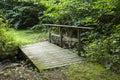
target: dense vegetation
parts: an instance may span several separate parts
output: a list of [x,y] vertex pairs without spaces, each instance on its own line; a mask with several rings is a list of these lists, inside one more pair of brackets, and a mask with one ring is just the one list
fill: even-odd
[[[74,25],[81,26],[92,27],[95,29],[91,31],[87,31],[81,34],[82,40],[85,46],[84,47],[85,52],[82,52],[82,56],[86,56],[89,61],[97,62],[103,65],[108,69],[111,69],[117,72],[120,72],[120,25],[120,1],[118,0],[39,0],[31,0],[31,2],[27,2],[27,0],[5,0],[7,1],[1,0],[0,3],[1,15],[2,13],[3,18],[0,18],[0,27],[2,27],[4,25],[4,21],[3,23],[2,19],[6,19],[4,20],[7,21],[7,26],[4,27],[8,27],[8,23],[9,25],[9,27],[13,27],[17,29],[23,29],[30,28],[39,23],[52,23],[57,24]],[[7,45],[9,48],[11,45],[15,45],[13,43],[9,42],[12,38],[10,38],[6,40],[6,31],[1,28],[0,30],[0,40],[1,49],[4,50],[5,50],[9,49],[5,46]],[[44,30],[44,27],[42,26],[38,26],[36,27],[42,27]],[[2,39],[4,42],[1,41]],[[14,4],[14,5],[11,4],[15,3]]]
[[[0,60],[8,57],[8,56],[11,57],[9,56],[14,56],[15,55],[14,52],[17,48],[19,44],[18,41],[17,43],[13,35],[11,35],[8,31],[9,22],[8,24],[7,21],[5,21],[1,16],[0,18]],[[13,51],[13,53],[12,54],[8,52]]]
[[111,68],[119,72],[120,62],[119,63],[120,57],[120,21],[119,9],[120,11],[119,1],[111,0],[72,0],[60,0],[58,1],[55,0],[51,1],[42,1],[39,3],[45,4],[48,9],[44,12],[44,17],[43,23],[48,23],[65,24],[69,25],[86,26],[92,27],[95,29],[92,31],[88,31],[81,34],[82,40],[85,45],[84,48],[85,52],[83,52],[83,56],[87,57],[89,60],[93,61],[97,62],[96,61],[104,65],[107,69],[111,69]]
[[2,0],[0,2],[0,6],[2,10],[3,17],[8,20],[10,24],[13,24],[9,27],[13,27],[17,29],[25,29],[33,26],[39,22],[39,16],[42,16],[43,14],[43,12],[46,8],[42,5],[39,6],[32,3],[20,2],[9,0],[6,1]]

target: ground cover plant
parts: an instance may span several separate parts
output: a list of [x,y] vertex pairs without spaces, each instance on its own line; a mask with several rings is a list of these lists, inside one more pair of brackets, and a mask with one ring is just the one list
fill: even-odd
[[28,29],[29,30],[20,30],[10,29],[8,32],[8,33],[13,34],[15,35],[13,36],[17,39],[15,40],[18,41],[23,45],[28,44],[32,44],[38,42],[44,41],[48,39],[48,33],[44,32],[36,31]]

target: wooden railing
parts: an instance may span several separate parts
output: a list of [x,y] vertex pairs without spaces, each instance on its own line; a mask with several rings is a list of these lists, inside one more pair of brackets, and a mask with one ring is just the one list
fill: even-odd
[[80,52],[82,49],[82,44],[80,34],[82,29],[89,29],[90,30],[94,28],[86,27],[82,27],[74,26],[64,25],[50,24],[44,24],[44,25],[49,27],[49,42],[51,42],[51,27],[58,27],[59,28],[60,38],[60,46],[63,47],[63,33],[62,29],[64,28],[71,29],[76,29],[77,30],[78,40],[78,54],[80,54]]

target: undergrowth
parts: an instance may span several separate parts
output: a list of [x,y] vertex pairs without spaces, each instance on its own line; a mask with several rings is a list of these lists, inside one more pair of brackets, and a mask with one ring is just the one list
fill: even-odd
[[8,51],[13,50],[17,47],[18,44],[15,40],[14,35],[11,35],[9,32],[8,34],[8,29],[9,25],[8,27],[9,23],[5,22],[3,18],[0,18],[0,52],[4,51]]
[[[19,42],[17,42],[13,34],[11,35],[8,31],[9,23],[6,22],[8,21],[6,21],[2,18],[0,18],[0,59],[2,59],[10,55],[13,55],[11,56],[15,55],[14,52],[18,47],[19,46]],[[12,51],[14,53],[10,53],[10,54],[8,53]]]
[[67,70],[66,68],[65,72],[67,75],[68,76],[66,80],[119,80],[120,78],[119,74],[117,74],[108,70],[107,70],[103,67],[100,65],[95,63],[83,62],[82,63],[75,65],[77,64],[70,66]]

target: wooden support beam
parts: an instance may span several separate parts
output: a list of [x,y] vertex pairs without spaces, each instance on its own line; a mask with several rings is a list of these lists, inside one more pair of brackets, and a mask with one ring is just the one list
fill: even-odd
[[80,51],[82,50],[82,44],[80,34],[81,32],[79,28],[78,30],[78,53],[81,57],[81,55]]
[[51,27],[49,25],[48,29],[49,35],[49,41],[51,44]]
[[60,46],[63,47],[63,38],[62,27],[59,27],[59,31],[60,37]]

